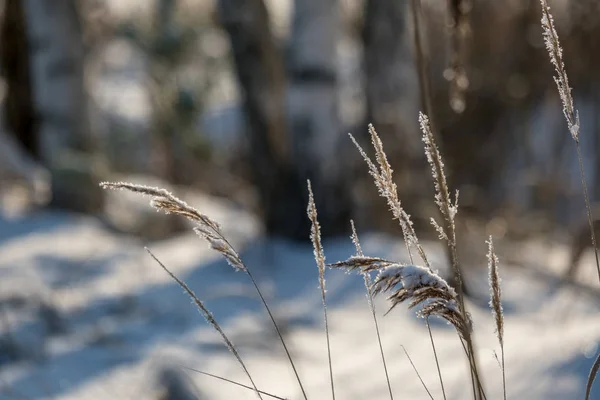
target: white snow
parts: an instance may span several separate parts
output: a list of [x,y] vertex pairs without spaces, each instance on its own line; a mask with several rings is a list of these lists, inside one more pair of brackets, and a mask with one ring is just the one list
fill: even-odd
[[[94,219],[66,214],[38,214],[19,220],[0,220],[0,304],[4,313],[2,333],[9,324],[11,335],[24,352],[16,362],[8,362],[5,355],[0,356],[0,399],[23,395],[29,398],[76,399],[125,399],[156,398],[156,374],[163,364],[184,365],[247,383],[242,370],[180,288],[143,251],[144,242],[109,232]],[[600,335],[600,296],[571,286],[557,287],[550,278],[568,255],[565,247],[537,242],[496,248],[500,260],[505,316],[506,371],[509,399],[581,399],[589,369],[598,351]],[[254,217],[206,201],[201,211],[211,215],[218,211],[225,232],[257,279],[280,324],[310,399],[325,399],[331,397],[317,271],[310,244],[303,246],[260,238]],[[234,270],[192,232],[147,246],[204,300],[240,352],[259,388],[293,400],[302,397],[274,331],[245,274]],[[388,399],[379,350],[361,276],[328,269],[326,278],[334,377],[338,399]],[[393,390],[397,399],[428,399],[400,346],[404,344],[436,400],[442,398],[425,322],[399,304],[388,316],[381,315],[389,308],[383,296],[375,299]],[[499,351],[492,315],[487,306],[486,268],[484,263],[470,280],[478,284],[476,300],[469,301],[480,362],[489,399],[501,397],[501,374],[493,351]],[[463,351],[453,329],[442,321],[432,325],[448,399],[469,399],[470,388]],[[207,399],[255,399],[251,391],[191,372],[185,372]],[[404,244],[396,238],[383,235],[361,233],[361,243],[366,254],[406,263]],[[350,239],[324,240],[325,253],[329,261],[344,260],[356,252]],[[39,308],[41,300],[60,311],[65,331],[51,334],[48,323],[41,322]],[[424,242],[435,268],[445,269],[443,251],[438,243]],[[597,287],[592,260],[588,255],[582,281]],[[515,256],[528,268],[508,264],[505,252]],[[481,254],[487,251],[482,239]]]

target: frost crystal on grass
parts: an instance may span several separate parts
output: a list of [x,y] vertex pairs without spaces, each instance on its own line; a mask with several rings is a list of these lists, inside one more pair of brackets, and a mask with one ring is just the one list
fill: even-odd
[[554,66],[557,75],[554,77],[563,106],[563,112],[566,119],[570,133],[575,141],[579,141],[579,127],[580,127],[578,111],[575,109],[568,78],[562,56],[562,49],[560,45],[558,36],[554,24],[554,20],[546,0],[540,0],[542,8],[542,14],[541,23],[543,31],[544,42],[550,58],[551,62]]

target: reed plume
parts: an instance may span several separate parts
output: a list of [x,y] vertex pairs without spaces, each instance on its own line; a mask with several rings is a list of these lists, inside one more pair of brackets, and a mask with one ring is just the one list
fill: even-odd
[[418,307],[417,316],[424,318],[435,316],[440,317],[453,325],[463,339],[471,330],[470,318],[466,315],[462,314],[458,306],[458,299],[455,290],[441,277],[427,268],[415,265],[404,265],[373,257],[354,257],[343,261],[327,265],[333,268],[343,268],[351,271],[357,269],[364,274],[375,270],[379,273],[371,286],[372,294],[376,295],[383,292],[389,293],[388,300],[392,303],[388,312],[399,304],[407,301],[410,309]]
[[328,321],[326,300],[325,277],[325,257],[321,239],[320,225],[318,221],[317,210],[311,185],[310,180],[307,181],[309,200],[307,210],[307,214],[311,222],[311,233],[310,237],[314,248],[314,256],[318,267],[319,275],[319,284],[321,292],[324,315],[325,329],[327,345],[328,360],[332,397],[335,400],[335,393],[333,375]]
[[501,280],[498,271],[499,261],[494,249],[492,237],[486,242],[488,245],[488,253],[487,253],[489,273],[490,297],[490,306],[496,325],[496,332],[501,351],[501,366],[502,374],[504,399],[506,400],[506,385],[505,368],[504,345],[504,321],[503,310],[501,302]]
[[373,163],[366,153],[351,134],[349,136],[368,165],[369,172],[372,177],[381,197],[385,198],[392,213],[394,218],[399,221],[411,263],[414,262],[412,257],[411,248],[415,248],[425,265],[430,269],[430,264],[424,250],[420,244],[415,231],[409,214],[404,210],[398,196],[396,184],[393,181],[393,172],[383,148],[383,144],[372,124],[369,124],[369,130],[371,141],[375,151],[378,167]]
[[150,204],[158,210],[170,214],[182,215],[198,225],[193,229],[200,237],[204,238],[213,249],[220,253],[236,271],[243,271],[250,279],[274,327],[287,356],[305,400],[307,396],[292,358],[279,327],[252,273],[240,258],[239,254],[226,238],[217,223],[165,189],[123,182],[103,182],[99,184],[103,189],[126,190],[151,197]]

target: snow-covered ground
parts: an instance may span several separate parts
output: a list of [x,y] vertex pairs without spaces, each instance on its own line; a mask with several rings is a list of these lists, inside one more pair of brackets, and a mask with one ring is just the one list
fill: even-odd
[[[245,274],[234,271],[192,233],[150,244],[108,231],[100,222],[91,218],[59,213],[41,213],[16,220],[0,219],[0,299],[3,335],[0,344],[0,399],[25,398],[80,399],[158,399],[158,373],[166,365],[191,367],[247,383],[242,370],[182,291],[143,250],[145,244],[205,301],[238,348],[259,389],[294,400],[302,397],[274,331]],[[519,246],[498,245],[500,261],[517,258],[527,267],[502,264],[508,399],[583,399],[586,379],[600,340],[600,296],[571,286],[557,287],[548,279],[567,259],[567,248],[534,242]],[[311,399],[330,399],[329,377],[317,274],[311,247],[262,239],[255,218],[203,196],[193,204],[220,221],[256,276],[281,325],[308,394]],[[373,325],[361,277],[327,270],[329,313],[336,394],[339,399],[389,399]],[[394,394],[397,399],[429,399],[400,346],[405,346],[435,399],[442,398],[429,338],[423,321],[401,305],[384,317],[387,306],[384,298],[377,298],[376,305]],[[468,306],[473,316],[478,353],[489,400],[501,398],[501,374],[493,352],[498,350],[492,317],[487,307],[486,268],[474,268],[470,280],[478,292]],[[435,322],[433,329],[448,399],[469,399],[470,389],[465,359],[455,332],[443,322]],[[253,392],[209,377],[182,370],[205,399],[255,399]],[[396,237],[365,233],[360,236],[365,253],[406,262],[406,248]],[[325,241],[326,258],[331,262],[345,259],[355,251],[348,238]],[[443,270],[444,256],[438,243],[425,243],[432,261]],[[597,287],[590,256],[579,279]],[[596,389],[592,398],[600,398],[600,389]],[[477,245],[485,251],[484,238]]]

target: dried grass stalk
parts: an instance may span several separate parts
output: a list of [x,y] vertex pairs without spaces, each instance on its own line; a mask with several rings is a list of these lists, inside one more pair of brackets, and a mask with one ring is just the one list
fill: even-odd
[[[216,375],[204,371],[184,366],[180,366],[183,368],[190,371],[214,378],[220,380],[230,383],[237,386],[252,390],[252,387],[245,385],[227,378]],[[259,393],[275,399],[282,400],[288,400],[288,399],[260,390],[259,389]]]
[[568,125],[569,130],[574,140],[579,142],[579,133],[580,127],[578,111],[575,109],[568,78],[562,56],[562,50],[554,24],[554,20],[546,0],[540,0],[542,9],[542,17],[541,22],[544,40],[551,62],[554,66],[557,75],[554,77],[563,106],[563,112]]
[[191,298],[205,320],[218,332],[229,351],[232,353],[244,371],[251,383],[252,387],[251,387],[259,398],[262,399],[261,392],[256,386],[238,351],[222,329],[221,327],[215,319],[213,315],[204,304],[190,288],[167,268],[148,248],[145,248],[150,255],[159,265]]
[[197,226],[194,230],[199,235],[207,241],[211,247],[220,253],[235,270],[244,272],[250,279],[274,327],[287,356],[301,390],[304,398],[307,399],[307,396],[292,358],[279,327],[253,275],[241,259],[238,253],[228,241],[222,232],[220,226],[214,221],[208,217],[175,196],[165,189],[134,184],[123,182],[103,182],[99,184],[103,189],[123,190],[127,190],[152,197],[151,198],[150,204],[158,210],[165,212],[167,214],[175,214],[183,216],[194,222]]
[[496,331],[501,350],[501,365],[503,385],[503,390],[504,400],[506,400],[506,383],[505,368],[504,345],[504,323],[503,310],[501,302],[501,280],[498,271],[499,261],[494,249],[492,237],[486,242],[488,245],[488,253],[487,253],[489,273],[490,297],[490,307],[496,323]]
[[307,182],[309,198],[307,212],[309,218],[311,222],[311,233],[310,237],[314,248],[314,255],[319,271],[319,284],[322,296],[322,300],[324,315],[325,329],[327,345],[328,359],[330,378],[332,397],[335,400],[335,393],[333,376],[330,341],[328,323],[325,282],[325,259],[323,247],[321,241],[320,225],[317,216],[317,210],[311,185],[310,180]]
[[[426,158],[430,165],[435,191],[435,201],[445,222],[444,227],[431,219],[439,235],[447,244],[456,287],[458,304],[461,315],[467,315],[464,299],[465,289],[457,251],[455,218],[458,211],[458,190],[452,200],[446,178],[443,161],[435,140],[428,117],[422,113],[419,113],[419,120],[424,142]],[[473,342],[469,330],[464,330],[462,337],[465,341],[465,347],[473,377],[472,381],[477,397],[484,400],[486,396],[479,375]]]
[[[362,272],[365,286],[367,293],[367,299],[373,318],[378,342],[388,389],[391,400],[393,400],[393,394],[386,361],[377,318],[375,306],[373,300],[373,294],[371,288],[371,279],[368,272]],[[359,257],[365,257],[364,256],[358,237],[353,220],[351,220],[352,235],[351,236],[352,241],[356,249],[356,256]]]
[[[598,278],[600,281],[600,256],[598,250],[595,232],[593,225],[593,218],[588,191],[579,139],[580,124],[578,111],[575,109],[567,74],[562,56],[562,49],[560,45],[558,35],[554,25],[554,20],[546,0],[540,0],[542,11],[542,15],[541,22],[545,44],[549,54],[551,63],[554,65],[557,76],[554,77],[563,106],[563,111],[571,136],[575,140],[581,178],[589,228],[596,263]],[[589,398],[590,392],[597,373],[600,366],[600,354],[596,360],[589,375],[586,387],[586,400]]]
[[368,166],[369,172],[372,177],[381,197],[385,198],[392,213],[394,218],[399,221],[410,258],[410,263],[414,262],[412,257],[411,248],[415,248],[426,266],[430,269],[430,264],[424,251],[420,244],[415,231],[409,214],[406,213],[398,197],[397,187],[393,180],[393,171],[388,161],[383,148],[383,144],[374,127],[370,123],[369,130],[372,144],[375,151],[378,167],[373,163],[366,153],[350,133],[350,137],[364,159]]
[[491,298],[489,303],[495,320],[497,337],[501,346],[503,346],[504,340],[504,323],[503,310],[501,302],[501,280],[499,276],[498,269],[499,261],[497,256],[495,253],[492,237],[486,242],[488,245],[488,253],[487,253],[489,273],[489,281]]

